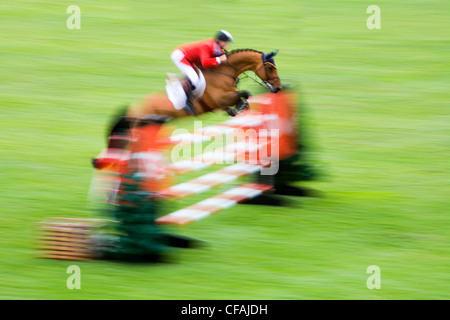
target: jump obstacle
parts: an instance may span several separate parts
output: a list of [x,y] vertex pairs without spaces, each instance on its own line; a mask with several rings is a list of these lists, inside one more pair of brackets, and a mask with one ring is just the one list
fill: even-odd
[[[47,258],[78,260],[88,260],[97,258],[96,247],[100,243],[94,238],[97,232],[113,221],[116,237],[106,245],[109,249],[121,242],[120,257],[156,252],[155,245],[189,246],[189,240],[161,232],[166,225],[183,226],[210,216],[220,211],[277,190],[285,182],[275,181],[285,168],[279,167],[275,175],[262,175],[263,171],[273,167],[275,161],[281,162],[297,157],[299,153],[296,94],[285,90],[276,94],[269,93],[251,97],[249,101],[249,109],[224,122],[182,134],[170,134],[167,124],[149,117],[132,129],[113,134],[109,137],[108,146],[94,161],[94,176],[90,192],[103,195],[103,200],[113,206],[112,215],[105,220],[57,218],[40,224],[40,256]],[[255,176],[253,183],[244,183],[182,209],[161,216],[157,204],[162,201],[174,201],[196,195],[247,176]],[[230,136],[234,137],[228,144],[199,154],[187,160],[167,161],[165,156],[175,147],[182,147],[216,139],[224,139]],[[204,174],[182,183],[172,182],[185,174],[212,168],[218,164],[223,164],[224,160],[228,165],[216,171]],[[141,247],[143,242],[147,242],[148,246]],[[252,135],[244,135],[251,130]],[[244,133],[236,136],[235,132]]]

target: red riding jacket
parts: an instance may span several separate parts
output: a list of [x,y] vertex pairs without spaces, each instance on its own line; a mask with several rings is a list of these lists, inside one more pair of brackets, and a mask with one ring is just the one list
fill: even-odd
[[216,57],[224,53],[214,39],[210,38],[211,39],[202,40],[195,42],[182,45],[176,48],[183,52],[187,61],[192,65],[202,68],[206,68],[218,66],[220,64],[220,60]]

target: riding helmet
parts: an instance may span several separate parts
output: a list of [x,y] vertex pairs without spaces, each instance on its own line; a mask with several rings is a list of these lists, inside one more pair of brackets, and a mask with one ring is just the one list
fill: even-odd
[[216,42],[218,40],[220,40],[228,42],[233,42],[233,38],[231,34],[225,30],[221,30],[217,32],[215,38]]

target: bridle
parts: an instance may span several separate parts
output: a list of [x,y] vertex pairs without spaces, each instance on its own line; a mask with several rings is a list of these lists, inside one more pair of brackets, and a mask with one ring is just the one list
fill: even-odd
[[237,71],[238,75],[236,78],[235,76],[219,71],[215,71],[215,72],[228,76],[232,78],[236,81],[236,85],[240,80],[239,74],[244,74],[245,76],[261,86],[268,88],[271,92],[274,92],[274,85],[271,81],[277,80],[281,80],[279,76],[269,78],[268,73],[268,66],[275,68],[273,69],[277,69],[273,62],[268,61],[264,61],[264,54],[262,54],[263,65],[264,67],[266,79],[261,82],[260,79],[252,77],[245,72],[240,72],[240,69],[231,63],[227,60],[228,65],[229,65],[234,69]]
[[270,91],[274,92],[274,84],[270,81],[276,80],[280,80],[280,77],[278,76],[270,78],[268,76],[267,66],[271,66],[272,67],[276,70],[277,69],[275,65],[272,62],[266,61],[265,62],[263,57],[263,64],[265,71],[266,76],[266,80],[262,82],[270,89]]

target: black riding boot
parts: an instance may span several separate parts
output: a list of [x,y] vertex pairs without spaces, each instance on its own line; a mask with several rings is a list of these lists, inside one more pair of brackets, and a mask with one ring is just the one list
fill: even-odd
[[184,110],[189,114],[195,115],[197,114],[194,106],[192,101],[193,91],[196,89],[188,79],[187,82],[188,87],[186,91],[186,97],[187,97]]

